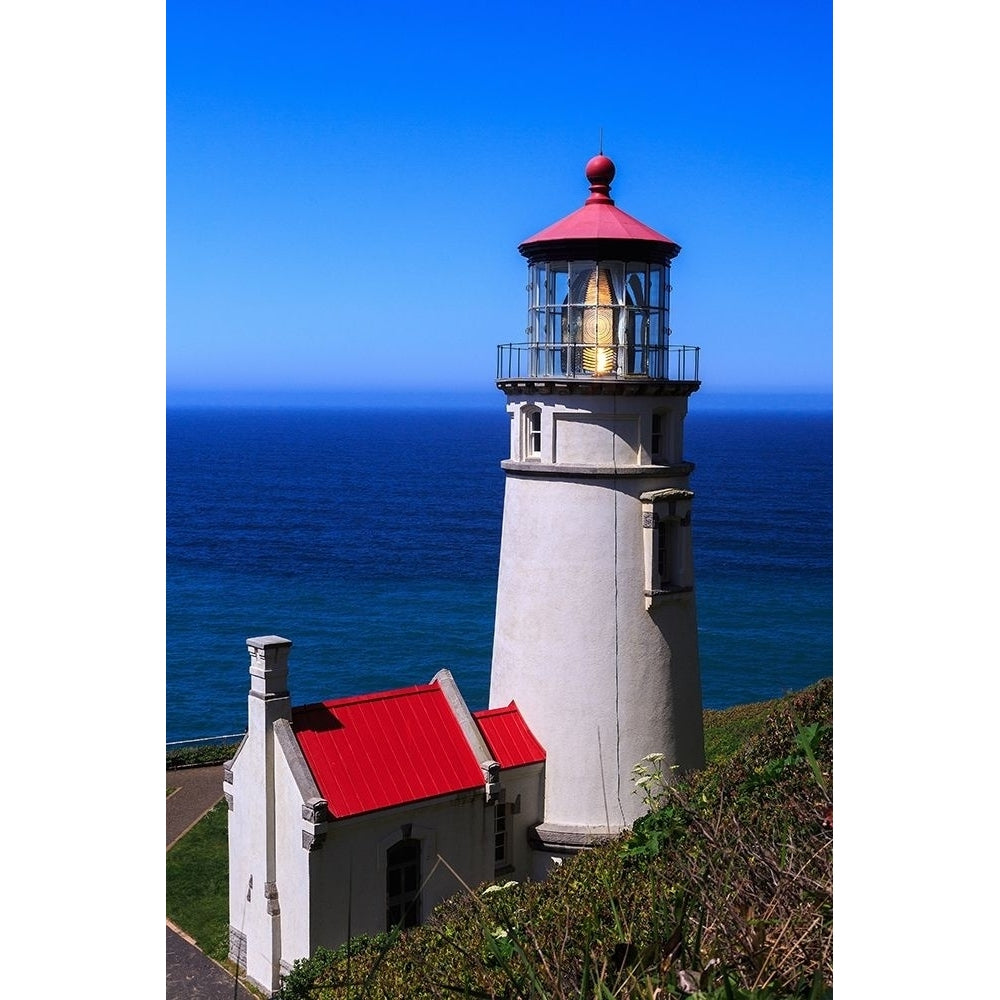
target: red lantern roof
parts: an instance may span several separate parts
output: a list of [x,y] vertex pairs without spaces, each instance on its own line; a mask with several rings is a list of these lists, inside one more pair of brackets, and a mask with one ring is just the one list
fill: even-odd
[[585,169],[591,193],[582,207],[521,243],[517,250],[530,261],[561,259],[613,258],[664,262],[674,258],[680,251],[680,245],[617,208],[610,194],[610,185],[616,171],[614,163],[602,154],[591,158]]
[[[330,700],[293,709],[291,727],[332,817],[341,818],[485,786],[483,772],[439,683],[432,683],[344,699]],[[544,759],[544,753],[513,704],[475,716],[492,755],[504,768]],[[489,716],[484,725],[479,715]]]

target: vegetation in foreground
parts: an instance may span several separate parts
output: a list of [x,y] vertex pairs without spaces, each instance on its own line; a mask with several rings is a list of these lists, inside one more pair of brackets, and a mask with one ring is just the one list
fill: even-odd
[[551,1000],[707,998],[816,998],[830,995],[832,986],[832,683],[827,681],[769,707],[763,721],[756,705],[733,711],[731,738],[742,749],[676,786],[666,783],[659,756],[650,757],[636,771],[637,786],[652,809],[628,835],[564,863],[540,883],[494,885],[457,895],[436,909],[427,923],[410,931],[357,940],[335,952],[323,951],[297,964],[283,986],[281,1000],[326,1000],[466,997]]
[[[627,836],[568,861],[542,882],[472,888],[438,907],[422,927],[355,940],[335,953],[324,949],[296,964],[281,990],[282,1000],[324,1000],[464,997],[544,1000],[628,998],[632,1000],[781,1000],[832,997],[832,682],[827,680],[786,699],[706,714],[706,751],[709,767],[672,787],[663,780],[663,761],[653,757],[636,770],[636,783],[651,809]],[[225,811],[215,810],[168,853],[168,915],[194,937],[206,952],[222,961],[227,945]],[[170,886],[201,852],[211,856],[204,873],[186,881],[187,889]],[[195,928],[196,914],[178,909],[184,895],[200,897],[201,931]],[[206,883],[207,867],[222,875],[214,898]],[[205,826],[199,846],[186,842]]]

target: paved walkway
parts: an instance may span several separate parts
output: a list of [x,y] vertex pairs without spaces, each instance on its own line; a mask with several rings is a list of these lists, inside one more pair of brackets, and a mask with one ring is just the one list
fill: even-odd
[[166,770],[166,788],[178,789],[166,798],[166,843],[167,849],[223,797],[223,769],[221,765]]
[[[253,996],[221,966],[209,958],[182,932],[167,920],[166,931],[166,1000],[256,1000]],[[222,798],[222,766],[209,766],[166,771],[166,787],[178,789],[166,798],[166,844],[168,848],[177,840]]]

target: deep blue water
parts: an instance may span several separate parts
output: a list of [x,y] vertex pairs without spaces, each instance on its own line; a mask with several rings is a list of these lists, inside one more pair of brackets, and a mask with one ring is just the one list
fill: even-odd
[[[441,410],[170,408],[167,415],[167,741],[239,733],[245,728],[249,636],[277,634],[292,640],[289,683],[294,704],[426,682],[440,667],[449,667],[473,710],[487,706],[504,481],[499,462],[508,455],[508,418],[499,394],[494,406]],[[832,415],[828,412],[699,411],[696,395],[686,422],[685,457],[695,463],[694,549],[704,703],[709,709],[768,699],[832,673]]]

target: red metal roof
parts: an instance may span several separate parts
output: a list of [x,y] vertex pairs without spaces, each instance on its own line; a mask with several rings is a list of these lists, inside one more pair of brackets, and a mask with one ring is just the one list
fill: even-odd
[[676,246],[674,242],[613,205],[597,203],[583,206],[524,242],[522,247],[544,242],[571,239],[611,239],[648,240]]
[[494,759],[505,769],[545,761],[545,751],[529,729],[514,701],[506,707],[472,713]]
[[307,762],[332,816],[343,817],[483,786],[485,777],[439,684],[434,683],[356,697],[326,701],[293,709],[292,727]]
[[638,258],[671,259],[679,253],[681,248],[676,242],[652,229],[616,207],[610,195],[610,185],[615,173],[615,166],[607,156],[599,155],[589,161],[586,168],[591,193],[582,207],[521,243],[517,249],[530,260],[541,259],[554,259],[554,255],[572,256],[579,245],[599,240],[598,248],[592,247],[586,248],[586,252],[593,253],[603,244],[617,243],[610,251],[617,254],[635,253]]

